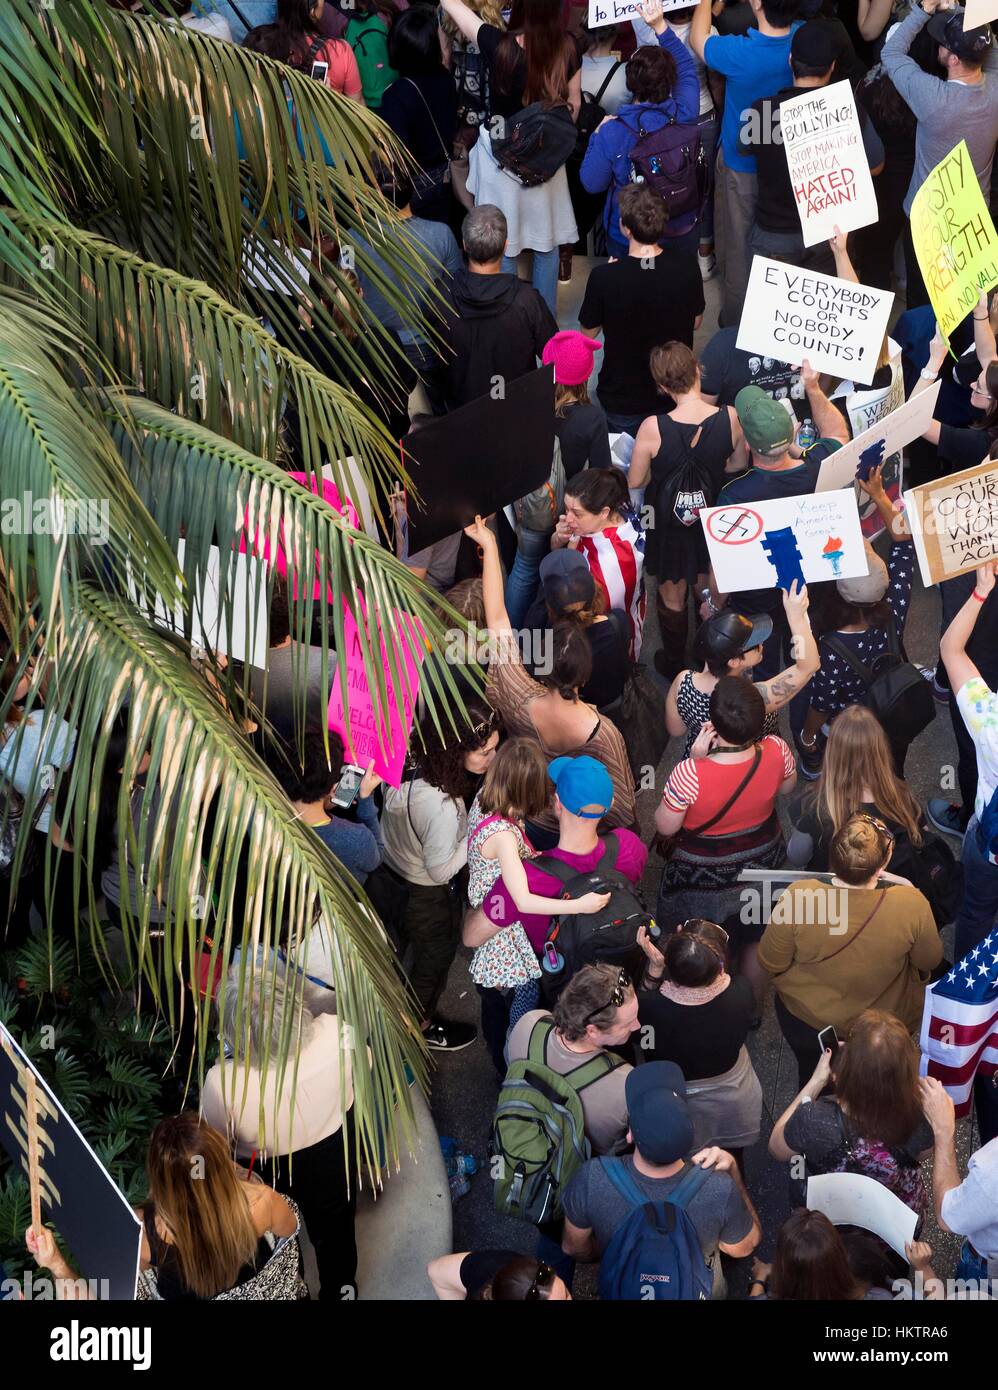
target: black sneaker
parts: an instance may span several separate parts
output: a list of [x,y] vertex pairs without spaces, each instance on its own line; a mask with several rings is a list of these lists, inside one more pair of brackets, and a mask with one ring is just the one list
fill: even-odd
[[474,1025],[437,1019],[432,1021],[423,1036],[428,1048],[439,1051],[457,1051],[466,1048],[476,1040],[478,1032]]
[[949,802],[944,798],[933,798],[928,801],[926,808],[926,817],[934,827],[943,833],[954,837],[962,842],[965,832],[965,819],[962,806]]

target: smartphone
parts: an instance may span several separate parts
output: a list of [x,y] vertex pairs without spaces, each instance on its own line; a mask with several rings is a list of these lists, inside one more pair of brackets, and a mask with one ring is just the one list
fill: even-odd
[[312,63],[311,74],[312,79],[325,83],[327,79],[329,64],[325,61],[316,61]]
[[364,773],[363,769],[357,766],[346,764],[343,769],[338,783],[331,800],[333,805],[343,809],[349,808],[357,798]]
[[818,1041],[822,1052],[831,1051],[834,1058],[837,1053],[839,1042],[838,1036],[834,1026],[828,1026],[818,1032]]

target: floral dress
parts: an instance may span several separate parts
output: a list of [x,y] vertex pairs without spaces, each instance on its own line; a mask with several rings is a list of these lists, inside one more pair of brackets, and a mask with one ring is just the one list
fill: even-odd
[[[521,923],[517,921],[503,928],[475,950],[469,969],[473,981],[484,988],[514,988],[540,978],[541,972],[535,953]],[[480,907],[501,874],[498,861],[484,857],[482,847],[491,836],[502,831],[513,831],[520,859],[531,858],[535,852],[527,841],[519,824],[496,814],[483,815],[477,796],[469,812],[468,857],[468,899],[472,907]]]

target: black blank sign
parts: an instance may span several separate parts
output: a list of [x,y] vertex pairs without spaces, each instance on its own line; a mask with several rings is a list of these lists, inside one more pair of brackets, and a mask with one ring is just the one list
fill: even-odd
[[507,384],[504,398],[482,397],[409,433],[402,442],[405,466],[421,499],[409,503],[409,554],[415,553],[455,533],[474,521],[476,514],[486,516],[543,485],[550,476],[554,444],[554,368],[547,365]]

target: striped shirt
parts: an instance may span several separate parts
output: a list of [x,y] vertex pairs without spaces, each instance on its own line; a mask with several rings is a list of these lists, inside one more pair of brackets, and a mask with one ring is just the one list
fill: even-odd
[[630,630],[629,656],[636,661],[640,654],[646,599],[643,578],[645,539],[643,531],[635,518],[629,518],[619,526],[605,528],[602,532],[578,537],[578,549],[585,557],[596,582],[602,588],[609,609],[621,610],[627,614]]
[[[690,757],[677,764],[670,775],[664,790],[662,800],[667,809],[676,813],[686,811],[685,829],[693,833],[698,826],[707,823],[724,805],[748,773],[749,757],[737,763],[720,764],[708,758],[695,760]],[[714,835],[732,834],[760,825],[772,814],[777,793],[784,780],[795,773],[795,762],[790,747],[777,735],[767,735],[761,741],[762,756],[755,773],[733,805],[708,833]]]

